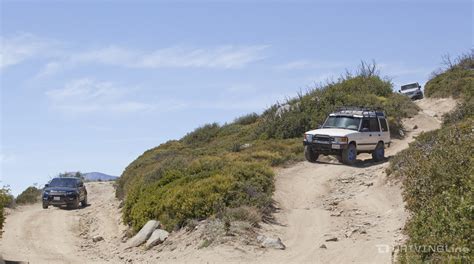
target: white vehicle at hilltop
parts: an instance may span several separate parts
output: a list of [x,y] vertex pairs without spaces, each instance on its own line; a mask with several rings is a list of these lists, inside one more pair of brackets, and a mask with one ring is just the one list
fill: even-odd
[[379,161],[384,159],[385,151],[385,146],[389,147],[391,142],[389,126],[384,112],[376,110],[363,108],[351,108],[345,107],[329,115],[324,123],[320,128],[306,132],[304,136],[305,156],[309,162],[314,162],[318,159],[319,155],[334,155],[342,162],[349,165],[354,165],[358,153],[371,153],[374,160]]

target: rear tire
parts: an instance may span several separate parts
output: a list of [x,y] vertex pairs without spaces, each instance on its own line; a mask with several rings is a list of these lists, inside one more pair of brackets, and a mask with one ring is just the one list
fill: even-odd
[[310,146],[305,146],[304,152],[306,160],[309,162],[314,163],[316,162],[319,156],[319,154],[313,150]]
[[43,202],[42,207],[44,209],[48,209],[49,204],[48,206],[48,204]]
[[348,165],[354,165],[356,160],[357,155],[357,151],[356,147],[354,143],[352,143],[348,145],[348,147],[343,150],[342,155],[342,162]]
[[374,151],[372,153],[372,157],[375,162],[381,161],[385,158],[384,153],[384,146],[383,142],[379,142],[376,147]]
[[81,203],[81,206],[84,207],[88,206],[87,205],[87,195]]

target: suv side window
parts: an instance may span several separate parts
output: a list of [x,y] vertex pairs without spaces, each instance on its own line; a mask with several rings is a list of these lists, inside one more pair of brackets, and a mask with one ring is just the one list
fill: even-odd
[[379,123],[377,118],[370,118],[370,128],[369,128],[371,132],[380,132],[380,128]]
[[387,132],[388,130],[388,128],[387,123],[385,118],[381,118],[379,119],[382,131],[383,132]]
[[364,131],[364,129],[367,129],[367,131],[371,129],[369,129],[370,127],[370,123],[368,118],[363,118],[361,126],[360,131]]

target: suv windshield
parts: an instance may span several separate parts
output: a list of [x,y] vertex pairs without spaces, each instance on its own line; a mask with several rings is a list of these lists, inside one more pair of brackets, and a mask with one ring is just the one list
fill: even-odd
[[412,83],[414,84],[410,84],[402,86],[401,87],[402,92],[404,90],[406,90],[414,88],[418,88],[418,84],[416,83]]
[[361,119],[362,118],[347,116],[329,116],[322,128],[337,128],[354,130],[358,130]]
[[66,187],[75,188],[77,183],[77,181],[76,179],[66,178],[55,178],[50,182],[49,187]]

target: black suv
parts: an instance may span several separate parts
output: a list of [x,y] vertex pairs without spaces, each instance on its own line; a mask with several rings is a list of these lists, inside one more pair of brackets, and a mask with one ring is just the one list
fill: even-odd
[[74,208],[78,208],[81,204],[84,208],[87,204],[87,191],[82,180],[80,178],[70,177],[59,177],[51,180],[49,184],[46,184],[42,194],[43,208],[47,209],[49,205],[56,206],[60,206],[65,205]]

